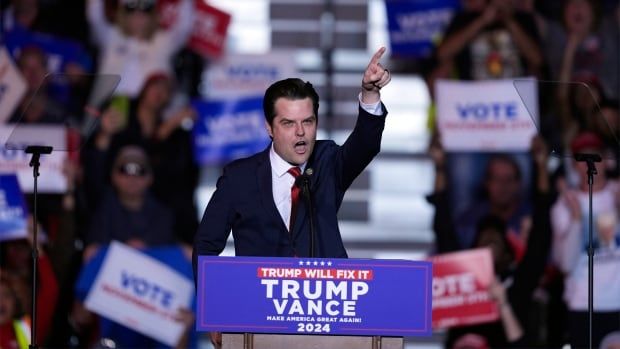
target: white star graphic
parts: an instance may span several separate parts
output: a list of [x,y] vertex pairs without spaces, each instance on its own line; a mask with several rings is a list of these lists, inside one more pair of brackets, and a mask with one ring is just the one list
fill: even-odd
[[318,262],[316,261],[315,260],[313,264],[315,265],[313,266],[316,266],[318,265]]
[[311,265],[311,263],[312,262],[308,261],[306,263],[307,266]]
[[328,266],[331,266],[332,264],[331,260],[330,262],[329,260],[327,263]]
[[303,260],[302,262],[301,260],[299,263],[300,266],[303,266],[304,264]]
[[322,260],[320,263],[321,266],[324,266],[325,264],[324,260],[323,262]]

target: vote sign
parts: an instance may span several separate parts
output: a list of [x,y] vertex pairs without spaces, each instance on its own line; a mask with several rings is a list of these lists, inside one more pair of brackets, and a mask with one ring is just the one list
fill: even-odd
[[459,0],[400,0],[398,1],[385,1],[387,16],[388,26],[392,55],[422,57],[429,56],[432,52],[435,46],[440,40],[445,30],[459,6]]
[[215,101],[193,100],[192,105],[199,115],[193,131],[194,157],[198,164],[212,164],[223,163],[262,151],[271,142],[264,126],[264,117],[262,113],[262,97],[240,99]]
[[[437,121],[444,148],[448,151],[481,151],[485,152],[502,151],[520,151],[529,150],[532,138],[537,132],[536,123],[521,100],[511,80],[460,81],[444,80],[438,80],[436,84],[437,108]],[[532,114],[537,116],[537,111],[531,109]]]
[[46,124],[18,125],[12,124],[10,125],[0,125],[0,174],[16,174],[22,191],[31,194],[34,190],[34,184],[32,168],[29,164],[32,156],[23,150],[29,145],[53,145],[55,149],[49,154],[41,155],[40,175],[38,179],[38,193],[64,193],[67,189],[67,179],[63,170],[69,152],[62,150],[67,148],[67,132],[66,127]]
[[430,262],[422,262],[398,260],[362,260],[350,259],[235,257],[200,256],[198,262],[198,290],[197,331],[206,331],[339,335],[431,336],[431,286],[432,266]]
[[206,58],[217,58],[222,55],[225,45],[228,29],[232,16],[228,13],[209,5],[204,1],[196,1],[195,13],[196,17],[194,24],[193,29],[188,45],[191,49],[200,54]]
[[26,216],[28,212],[24,198],[19,186],[18,181],[16,176],[12,174],[0,175],[0,241],[26,238],[28,235]]
[[191,308],[191,301],[194,289],[193,283],[188,279],[164,264],[136,250],[118,242],[112,242],[94,283],[85,301],[87,309],[170,346],[176,346],[184,330],[183,324],[175,320],[178,313],[179,308]]
[[491,253],[488,248],[484,248],[437,255],[430,259],[433,263],[433,308],[432,312],[433,328],[441,328],[464,325],[470,325],[498,320],[499,316],[496,304],[490,297],[488,289],[494,275]]

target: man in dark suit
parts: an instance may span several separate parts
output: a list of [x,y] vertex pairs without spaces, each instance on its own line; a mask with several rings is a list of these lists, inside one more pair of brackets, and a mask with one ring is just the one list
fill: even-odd
[[390,82],[390,73],[378,62],[386,49],[381,47],[373,56],[363,75],[358,119],[355,128],[345,143],[340,147],[332,141],[316,140],[318,108],[318,96],[311,84],[298,79],[287,79],[276,82],[267,89],[263,103],[267,130],[273,142],[266,150],[247,158],[237,160],[227,165],[217,183],[217,188],[205,211],[194,242],[194,268],[198,255],[219,255],[224,248],[231,229],[234,237],[236,256],[309,256],[311,218],[305,199],[295,200],[296,175],[302,172],[306,176],[314,210],[312,223],[315,229],[314,257],[347,258],[338,226],[337,214],[346,190],[380,150],[381,138],[387,112],[380,100],[380,89]]

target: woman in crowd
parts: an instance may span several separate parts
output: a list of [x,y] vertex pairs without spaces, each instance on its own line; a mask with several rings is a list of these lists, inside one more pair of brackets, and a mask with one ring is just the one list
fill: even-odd
[[[568,308],[568,332],[571,345],[578,347],[586,346],[588,341],[588,332],[583,330],[587,325],[587,262],[586,249],[588,245],[589,189],[586,162],[579,162],[574,165],[578,181],[577,187],[572,187],[561,182],[559,199],[552,206],[551,217],[553,235],[552,256],[555,263],[565,275],[565,284],[564,299]],[[617,216],[619,207],[620,189],[617,182],[607,178],[606,171],[600,170],[593,178],[592,214],[594,223],[593,228],[593,245],[595,249],[594,264],[594,301],[593,342],[596,347],[606,333],[620,329],[620,251],[617,247],[620,243],[620,233]],[[572,153],[600,153],[604,147],[600,138],[595,133],[585,132],[578,135],[572,142]]]
[[147,78],[155,72],[162,72],[172,73],[172,56],[184,46],[189,36],[193,23],[193,2],[189,0],[179,1],[177,16],[173,24],[167,29],[160,28],[158,20],[156,4],[156,0],[120,0],[114,24],[109,24],[105,16],[103,0],[88,0],[87,9],[87,18],[90,24],[95,43],[99,48],[99,65],[98,74],[119,74],[122,78],[114,94],[132,98],[137,96],[142,89]]

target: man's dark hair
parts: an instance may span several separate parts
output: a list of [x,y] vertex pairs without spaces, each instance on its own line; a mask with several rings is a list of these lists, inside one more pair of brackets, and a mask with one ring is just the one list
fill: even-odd
[[280,98],[284,98],[292,100],[299,100],[309,98],[312,100],[314,115],[318,118],[319,96],[311,83],[302,80],[298,78],[288,78],[274,83],[266,90],[263,101],[263,108],[266,121],[271,125],[275,116],[275,102]]

